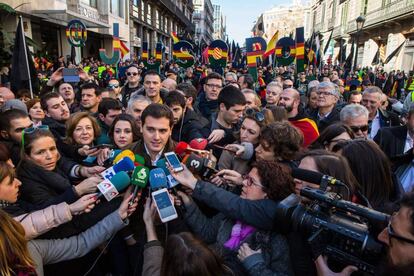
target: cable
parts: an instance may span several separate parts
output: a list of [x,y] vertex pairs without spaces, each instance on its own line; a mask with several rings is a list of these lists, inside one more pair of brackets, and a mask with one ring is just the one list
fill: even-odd
[[98,256],[90,268],[83,276],[85,276],[89,274],[93,269],[96,265],[98,261],[103,254],[105,250],[106,250],[110,243],[113,239],[115,236],[115,234],[113,234],[110,239],[109,239],[107,243]]

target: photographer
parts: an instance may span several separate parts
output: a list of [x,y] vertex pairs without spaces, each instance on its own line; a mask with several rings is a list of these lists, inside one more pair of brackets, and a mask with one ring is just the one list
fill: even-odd
[[[400,208],[398,212],[394,213],[389,222],[389,224],[378,236],[378,240],[386,246],[387,250],[387,256],[385,261],[381,265],[375,275],[396,275],[403,276],[414,275],[414,193],[410,193],[404,195],[400,202]],[[326,276],[332,276],[334,275],[343,276],[352,275],[350,274],[357,269],[353,266],[348,266],[339,273],[334,273],[327,265],[326,260],[323,256],[319,256],[316,261],[317,270],[319,275]]]

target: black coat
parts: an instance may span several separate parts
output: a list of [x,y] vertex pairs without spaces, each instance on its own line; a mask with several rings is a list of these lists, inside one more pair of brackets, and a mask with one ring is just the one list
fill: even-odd
[[340,110],[336,107],[334,107],[330,114],[327,117],[320,120],[319,121],[318,115],[318,111],[317,109],[313,111],[310,115],[311,119],[312,119],[316,122],[318,127],[319,133],[322,133],[325,128],[330,125],[339,121],[340,121]]
[[172,131],[172,139],[177,142],[184,141],[188,143],[192,140],[196,138],[203,138],[201,130],[203,128],[208,124],[208,120],[203,117],[197,115],[195,111],[187,109],[185,113],[184,118],[175,124]]
[[374,138],[374,140],[381,148],[387,156],[391,159],[398,155],[402,155],[404,152],[405,143],[407,134],[407,126],[396,126],[394,127],[388,127],[380,128],[377,134]]

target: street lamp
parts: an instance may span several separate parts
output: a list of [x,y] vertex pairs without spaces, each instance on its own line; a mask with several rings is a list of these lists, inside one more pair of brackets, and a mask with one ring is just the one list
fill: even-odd
[[359,37],[361,32],[363,28],[363,26],[365,22],[365,17],[362,15],[360,15],[360,16],[356,18],[356,24],[357,28],[356,37],[356,50],[354,62],[354,72],[356,71],[357,67],[358,49],[359,41]]

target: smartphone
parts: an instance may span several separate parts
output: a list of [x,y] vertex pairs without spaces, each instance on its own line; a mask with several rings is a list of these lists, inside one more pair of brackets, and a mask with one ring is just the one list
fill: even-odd
[[93,146],[88,149],[92,150],[90,149],[96,149],[107,148],[112,149],[114,146],[110,144],[102,144],[94,146]]
[[169,165],[173,168],[174,172],[178,172],[183,170],[183,167],[180,161],[177,156],[174,152],[168,152],[164,154],[165,158]]
[[152,197],[155,202],[156,207],[161,220],[163,223],[176,219],[178,216],[175,208],[169,196],[168,190],[165,188],[152,192]]
[[78,73],[78,69],[76,68],[63,68],[63,72],[62,73],[64,81],[64,82],[71,83],[75,83],[80,81],[80,78]]

